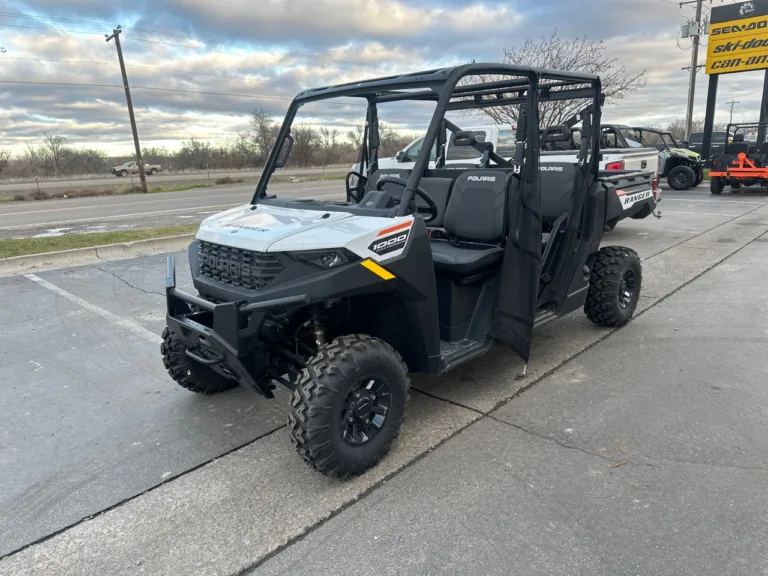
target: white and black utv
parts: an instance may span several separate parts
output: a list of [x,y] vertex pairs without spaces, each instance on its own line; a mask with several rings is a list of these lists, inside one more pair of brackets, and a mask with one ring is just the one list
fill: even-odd
[[[632,318],[641,290],[641,263],[636,253],[626,247],[599,248],[605,226],[606,198],[634,182],[634,174],[599,174],[600,79],[595,76],[498,64],[473,64],[304,91],[292,102],[251,203],[205,219],[188,252],[197,296],[176,289],[173,258],[167,262],[167,326],[161,351],[165,365],[178,384],[198,393],[215,393],[242,384],[270,398],[277,383],[292,390],[289,424],[291,438],[299,454],[312,466],[331,477],[346,477],[364,472],[383,457],[398,434],[408,397],[410,371],[439,375],[483,354],[497,341],[510,346],[527,362],[535,327],[583,307],[593,323],[620,327]],[[359,165],[370,167],[347,191],[347,201],[299,201],[270,195],[268,186],[274,170],[286,164],[292,148],[291,124],[302,104],[353,96],[367,101],[367,118]],[[389,102],[435,102],[424,146],[412,170],[378,170],[378,107]],[[496,106],[517,106],[520,111],[514,158],[507,160],[445,118],[447,113]],[[545,127],[540,136],[539,104],[556,100],[578,100],[586,105],[577,162],[539,164],[541,141],[570,139],[569,126]],[[483,155],[480,164],[444,166],[448,133],[454,146],[473,146]],[[428,167],[433,143],[438,153],[435,168]]]

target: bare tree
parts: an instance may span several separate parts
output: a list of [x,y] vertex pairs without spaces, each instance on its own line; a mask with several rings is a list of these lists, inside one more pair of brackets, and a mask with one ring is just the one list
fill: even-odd
[[[569,72],[599,75],[607,102],[621,99],[628,94],[645,86],[645,70],[636,74],[629,74],[623,66],[618,66],[618,58],[606,56],[606,45],[601,41],[597,42],[589,40],[585,37],[573,40],[564,40],[559,37],[556,29],[549,38],[543,38],[539,41],[527,40],[520,49],[503,49],[504,63],[570,71]],[[540,103],[540,126],[549,126],[562,123],[584,108],[588,102],[581,100],[569,100]],[[519,106],[483,108],[481,111],[498,124],[516,124],[518,119]],[[481,79],[485,81],[495,79],[490,77]]]
[[358,150],[361,147],[364,134],[364,127],[360,125],[351,130],[347,133],[347,137]]
[[321,127],[318,139],[318,145],[321,162],[325,165],[333,164],[336,160],[336,156],[338,155],[338,130],[334,129],[329,129],[326,127]]
[[411,142],[412,138],[409,136],[400,134],[392,128],[380,122],[379,131],[379,138],[380,142],[379,157],[388,157],[393,156]]
[[250,121],[253,131],[253,140],[259,155],[259,162],[265,162],[275,143],[279,130],[279,126],[275,123],[272,114],[268,111],[260,108],[252,111]]
[[305,124],[301,124],[292,128],[291,133],[294,139],[293,151],[291,155],[299,166],[307,166],[311,164],[312,159],[318,139],[317,133],[309,126]]
[[61,177],[61,170],[62,162],[66,154],[66,146],[67,138],[63,136],[44,132],[45,141],[43,145],[47,150],[49,157],[53,164],[54,173],[57,177]]
[[[667,126],[667,130],[672,133],[673,137],[678,141],[687,140],[690,135],[685,133],[686,123],[685,118],[678,118],[673,121]],[[705,120],[701,118],[697,119],[693,119],[691,133],[700,133],[704,132],[704,128]],[[717,122],[713,124],[713,131],[725,131],[727,127],[727,123]]]
[[12,155],[10,149],[0,149],[0,174],[7,167]]

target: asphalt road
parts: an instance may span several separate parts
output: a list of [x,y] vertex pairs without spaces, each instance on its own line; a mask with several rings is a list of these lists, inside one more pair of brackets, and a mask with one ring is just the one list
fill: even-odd
[[[321,477],[303,464],[287,442],[285,394],[271,403],[240,389],[215,397],[196,397],[172,384],[159,361],[158,336],[164,324],[163,258],[150,257],[0,279],[0,353],[3,361],[4,397],[0,410],[0,554],[1,574],[257,574],[692,574],[764,574],[768,567],[766,516],[768,509],[766,361],[768,198],[758,194],[712,196],[705,190],[665,194],[662,220],[623,221],[604,242],[634,246],[644,259],[643,294],[635,321],[618,331],[595,328],[578,312],[538,330],[527,376],[521,377],[522,364],[503,346],[436,381],[416,376],[406,426],[392,453],[374,471],[344,484]],[[179,253],[179,278],[188,286],[188,271]]]
[[[36,183],[34,179],[30,180],[0,181],[0,196],[10,196],[16,193],[36,191],[39,185],[40,190],[82,189],[80,188],[131,186],[131,177],[116,177],[109,174],[102,177],[40,180]],[[155,176],[147,176],[148,187],[196,184],[206,185],[209,180],[209,172],[185,172],[183,173],[161,173]],[[210,171],[210,181],[227,176],[252,180],[258,179],[261,175],[261,170],[254,171]],[[306,169],[289,169],[276,171],[276,175],[284,177],[291,176],[314,175],[323,174],[323,168],[308,168]],[[349,168],[327,168],[325,173],[332,174],[345,173]],[[139,185],[139,177],[137,173],[133,178],[134,185]]]
[[[206,216],[250,201],[255,188],[252,184],[223,186],[144,195],[140,194],[28,202],[0,203],[0,238],[15,238],[109,231],[114,230],[163,226],[202,221]],[[270,193],[296,198],[342,198],[344,194],[344,182],[340,180],[308,181],[300,183],[276,183],[269,186]]]

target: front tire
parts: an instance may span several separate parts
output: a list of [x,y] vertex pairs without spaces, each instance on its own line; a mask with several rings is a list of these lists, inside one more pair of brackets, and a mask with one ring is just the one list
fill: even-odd
[[679,165],[670,170],[667,181],[671,188],[678,190],[686,190],[694,186],[696,178],[696,174],[693,169],[685,165]]
[[342,479],[361,474],[376,465],[387,453],[398,434],[405,412],[410,384],[407,368],[400,356],[389,344],[367,335],[349,335],[339,337],[320,348],[316,356],[310,359],[303,370],[291,400],[291,410],[288,421],[291,440],[298,453],[310,466],[328,476]]
[[638,255],[633,249],[617,246],[611,246],[600,249],[592,268],[589,287],[584,309],[589,320],[601,326],[612,327],[622,327],[632,318],[638,302],[642,283],[642,265]]
[[157,174],[157,170],[153,168],[153,169],[150,170],[150,174],[151,176],[155,176]]
[[172,379],[182,387],[193,392],[205,395],[211,395],[231,389],[237,386],[237,382],[220,375],[209,368],[194,361],[187,356],[185,347],[166,328],[163,332],[162,337],[161,351],[164,365]]
[[724,189],[724,185],[721,177],[712,177],[710,181],[710,188],[711,194],[720,195]]
[[128,171],[124,170],[120,172],[120,174],[123,178],[124,177],[128,176]]

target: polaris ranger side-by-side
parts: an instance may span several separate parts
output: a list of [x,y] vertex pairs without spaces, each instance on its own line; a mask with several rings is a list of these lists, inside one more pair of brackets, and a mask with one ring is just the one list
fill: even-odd
[[[167,260],[167,326],[161,351],[165,365],[178,384],[197,393],[216,393],[243,384],[270,399],[277,384],[292,390],[289,423],[291,440],[304,461],[323,473],[342,478],[364,472],[387,454],[404,418],[412,371],[439,375],[486,353],[496,341],[508,345],[528,363],[534,328],[583,307],[590,320],[602,326],[622,326],[632,318],[640,295],[642,272],[638,254],[626,247],[599,248],[605,226],[606,198],[651,194],[653,173],[599,173],[601,83],[596,76],[499,64],[472,64],[303,91],[291,104],[251,203],[206,218],[188,252],[197,296],[176,288],[173,258]],[[275,169],[286,165],[293,143],[292,126],[298,110],[305,104],[355,96],[367,103],[366,126],[358,165],[370,167],[351,184],[348,176],[346,201],[293,200],[270,193],[269,184]],[[378,109],[382,104],[433,101],[435,108],[421,151],[411,170],[378,170]],[[521,109],[513,157],[508,160],[446,118],[446,112],[515,105]],[[585,103],[577,162],[539,164],[541,143],[571,139],[569,126],[546,127],[540,136],[539,103],[558,100],[577,100]],[[445,167],[448,133],[454,146],[470,146],[482,154],[479,165]],[[435,168],[428,167],[433,143],[438,153]]]

